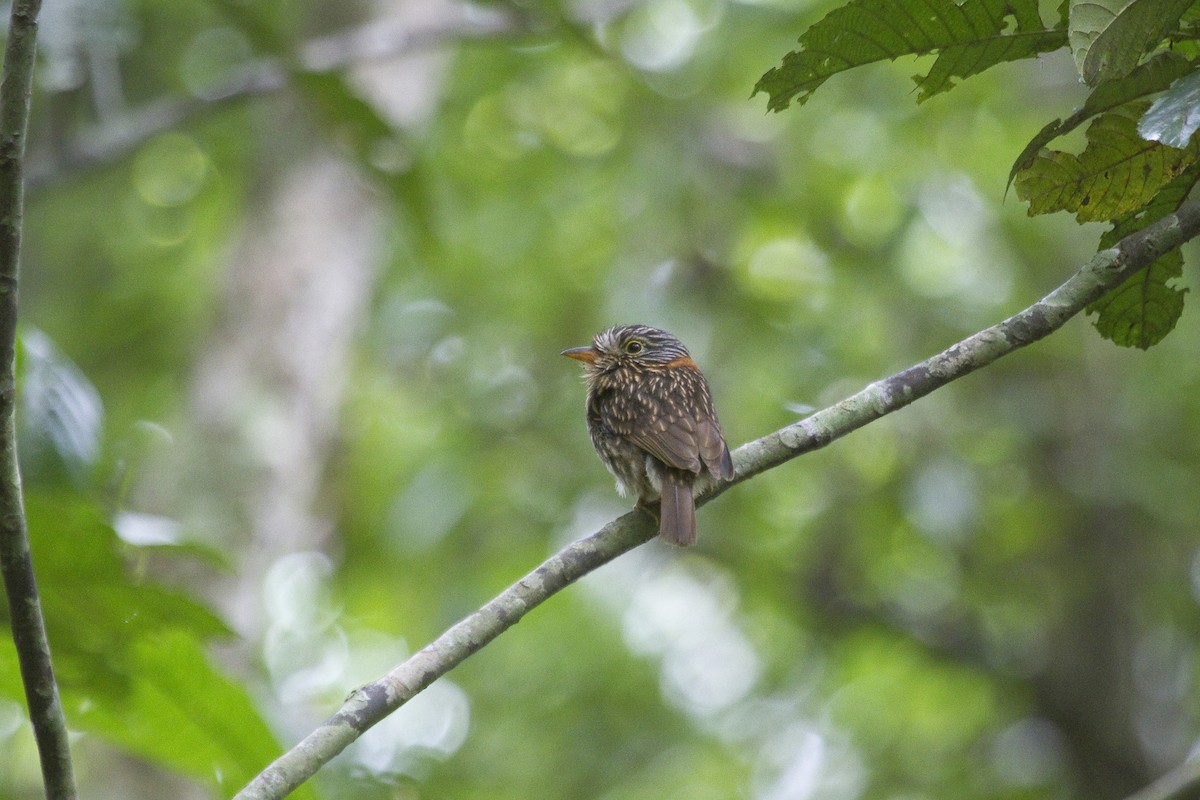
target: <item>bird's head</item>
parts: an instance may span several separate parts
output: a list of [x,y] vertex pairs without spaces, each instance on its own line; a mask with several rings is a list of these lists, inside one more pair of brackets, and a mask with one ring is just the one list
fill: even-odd
[[608,373],[622,368],[643,369],[652,369],[690,359],[687,349],[676,337],[663,330],[643,325],[613,326],[597,334],[589,346],[572,348],[562,351],[562,355],[584,362],[586,375],[590,376]]

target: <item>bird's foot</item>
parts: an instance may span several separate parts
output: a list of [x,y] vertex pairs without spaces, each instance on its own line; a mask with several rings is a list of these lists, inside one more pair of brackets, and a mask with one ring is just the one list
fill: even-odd
[[649,501],[639,498],[634,508],[650,516],[656,526],[660,525],[660,518],[659,501]]

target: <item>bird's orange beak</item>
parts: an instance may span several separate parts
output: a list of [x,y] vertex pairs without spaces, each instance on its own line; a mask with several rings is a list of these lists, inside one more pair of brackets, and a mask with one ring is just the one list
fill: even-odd
[[583,346],[562,350],[561,355],[580,361],[587,363],[593,363],[596,358],[596,354],[591,346]]

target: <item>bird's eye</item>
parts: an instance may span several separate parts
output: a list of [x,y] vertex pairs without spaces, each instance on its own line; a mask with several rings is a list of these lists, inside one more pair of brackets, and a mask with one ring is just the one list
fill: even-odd
[[637,340],[634,340],[627,343],[624,348],[627,353],[631,355],[636,355],[643,351],[643,343]]

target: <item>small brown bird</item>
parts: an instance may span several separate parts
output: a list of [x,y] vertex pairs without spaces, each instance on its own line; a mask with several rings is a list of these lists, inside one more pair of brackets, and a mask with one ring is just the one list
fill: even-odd
[[593,445],[615,479],[622,497],[632,493],[638,497],[637,506],[653,514],[651,504],[660,500],[660,536],[669,543],[686,547],[696,541],[694,494],[722,479],[731,479],[735,471],[715,413],[707,381],[682,343],[668,332],[643,325],[614,326],[596,335],[591,345],[563,350],[563,355],[583,362],[587,394],[586,419]]

